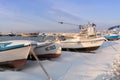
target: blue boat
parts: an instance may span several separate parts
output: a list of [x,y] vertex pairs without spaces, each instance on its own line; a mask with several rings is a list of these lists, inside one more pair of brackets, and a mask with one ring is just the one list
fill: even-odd
[[115,25],[117,26],[113,26],[109,28],[108,29],[108,33],[104,36],[107,40],[112,41],[120,39],[119,38],[119,37],[118,33],[120,29],[120,25]]
[[119,35],[115,34],[112,34],[104,36],[107,40],[111,41],[118,40],[119,39]]

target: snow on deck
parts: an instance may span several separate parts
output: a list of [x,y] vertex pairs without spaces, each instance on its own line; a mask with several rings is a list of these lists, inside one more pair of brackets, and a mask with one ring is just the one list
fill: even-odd
[[[95,52],[97,53],[89,53],[71,52],[63,51],[61,57],[49,60],[42,60],[42,62],[44,66],[47,71],[51,76],[53,79],[54,80],[102,80],[103,76],[104,78],[103,74],[104,74],[110,70],[112,62],[117,59],[120,52],[120,40],[112,42],[106,42]],[[25,66],[22,71],[13,71],[7,70],[3,72],[1,70],[0,75],[0,80],[47,80],[47,78],[45,74],[41,68],[36,61],[28,61],[26,65]]]

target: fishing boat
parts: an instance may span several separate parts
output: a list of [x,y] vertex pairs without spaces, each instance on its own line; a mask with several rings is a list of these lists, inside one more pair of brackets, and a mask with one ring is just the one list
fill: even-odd
[[35,44],[34,40],[32,43],[32,41],[22,40],[13,40],[11,41],[6,41],[0,42],[0,68],[8,67],[11,68],[20,68],[24,66],[28,57],[30,50],[30,44]]
[[39,36],[39,33],[21,33],[21,36],[24,37],[35,37]]
[[46,42],[41,42],[37,43],[37,45],[34,49],[34,50],[36,54],[39,58],[56,58],[60,56],[61,54],[61,48],[60,41],[44,41]]
[[117,34],[108,34],[104,36],[108,41],[114,41],[119,39],[119,35]]
[[6,35],[11,36],[15,36],[17,35],[11,32]]
[[110,41],[114,41],[119,39],[119,35],[120,25],[116,25],[118,26],[113,26],[109,28],[108,29],[108,30],[103,33],[104,37],[108,40]]
[[81,25],[81,33],[80,31],[79,35],[72,36],[72,38],[66,38],[65,36],[63,40],[61,40],[61,46],[63,51],[67,51],[65,50],[70,51],[80,51],[84,52],[93,51],[97,49],[102,45],[105,40],[105,38],[101,36],[97,36],[96,34],[96,30],[94,26],[95,26],[95,24],[91,24],[89,23],[85,25]]
[[114,31],[105,31],[101,34],[106,38],[106,40],[110,41],[114,41],[119,39],[119,36],[118,32]]
[[104,37],[94,38],[83,38],[78,37],[71,39],[67,39],[63,41],[61,41],[61,46],[63,51],[75,51],[86,52],[93,51],[97,49],[102,45],[105,40],[105,38]]

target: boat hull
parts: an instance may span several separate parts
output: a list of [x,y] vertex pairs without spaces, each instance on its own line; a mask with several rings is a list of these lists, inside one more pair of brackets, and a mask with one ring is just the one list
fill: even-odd
[[8,50],[0,51],[0,67],[6,67],[15,68],[19,68],[25,65],[27,58],[29,54],[30,48],[30,46],[24,46],[24,47],[13,49]]
[[[52,58],[56,58],[60,56],[61,54],[61,49],[60,42],[48,42],[50,43],[46,43],[42,45],[39,45],[36,47],[34,49],[35,52],[38,57],[38,58],[42,59],[43,58],[48,58],[48,59]],[[34,57],[30,55],[29,58],[30,59],[34,60]]]
[[99,48],[101,46],[94,46],[96,47],[92,47],[82,48],[62,48],[62,51],[67,51],[80,52],[88,52],[93,51]]
[[63,52],[64,51],[68,50],[72,51],[76,51],[74,50],[81,52],[79,51],[84,52],[88,51],[87,52],[89,51],[93,51],[97,49],[102,45],[105,40],[104,38],[98,38],[94,39],[90,39],[82,40],[78,40],[74,41],[76,40],[68,41],[63,41],[61,42],[62,44],[61,43],[62,47]]
[[118,40],[119,38],[119,36],[117,35],[113,35],[109,36],[104,36],[107,40],[112,41]]
[[20,68],[25,65],[26,61],[26,59],[18,59],[20,60],[15,60],[3,62],[0,62],[0,68]]

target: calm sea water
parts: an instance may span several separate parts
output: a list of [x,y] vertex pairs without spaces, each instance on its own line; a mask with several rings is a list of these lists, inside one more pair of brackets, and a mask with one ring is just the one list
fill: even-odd
[[[15,36],[0,36],[0,41],[4,41],[13,40],[31,40],[40,42],[44,41],[44,38],[42,37],[27,37]],[[48,37],[45,39],[53,40],[53,38],[52,37]]]

